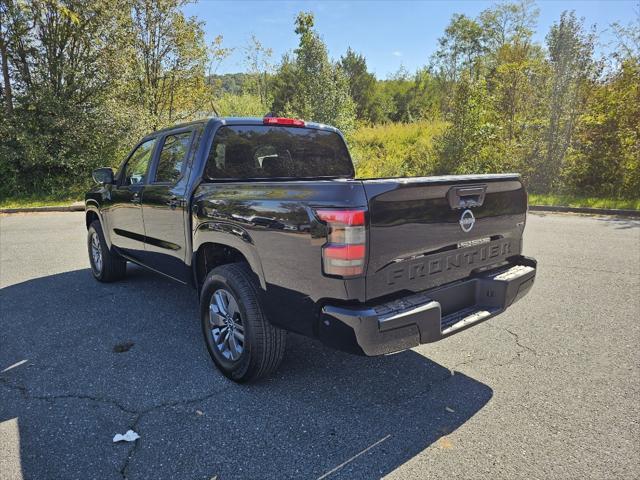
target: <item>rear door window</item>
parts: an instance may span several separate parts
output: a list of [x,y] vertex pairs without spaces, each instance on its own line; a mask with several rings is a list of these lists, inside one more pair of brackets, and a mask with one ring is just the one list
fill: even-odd
[[188,131],[169,135],[165,137],[162,149],[160,153],[155,175],[154,183],[167,183],[174,184],[181,177],[189,148],[192,132]]
[[345,143],[339,135],[332,131],[307,128],[257,125],[259,126],[226,126],[219,129],[215,137],[211,148],[204,177],[211,180],[220,179],[306,178],[329,177],[353,177],[353,167]]

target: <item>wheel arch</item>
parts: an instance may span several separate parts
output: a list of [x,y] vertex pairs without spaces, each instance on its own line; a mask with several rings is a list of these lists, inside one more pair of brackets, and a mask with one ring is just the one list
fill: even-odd
[[112,245],[108,229],[104,221],[101,213],[97,204],[93,202],[87,202],[85,209],[85,222],[87,230],[96,219],[100,222],[103,232],[104,237],[108,247],[111,248]]
[[197,250],[194,250],[192,262],[193,279],[196,287],[199,291],[208,272],[218,266],[226,264],[242,262],[248,264],[251,269],[256,276],[262,289],[266,291],[266,284],[261,264],[254,251],[246,248],[237,248],[239,245],[230,245],[229,243],[213,241],[205,241],[197,245]]
[[85,218],[86,228],[88,229],[92,223],[96,220],[100,221],[101,222],[100,218],[98,214],[95,210],[91,210],[87,209],[85,214]]

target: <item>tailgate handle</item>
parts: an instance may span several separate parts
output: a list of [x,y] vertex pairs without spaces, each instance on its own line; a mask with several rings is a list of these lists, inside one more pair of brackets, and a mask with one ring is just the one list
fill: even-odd
[[484,201],[487,187],[487,185],[470,185],[468,186],[464,186],[452,187],[447,194],[447,198],[452,209],[462,209],[482,205]]

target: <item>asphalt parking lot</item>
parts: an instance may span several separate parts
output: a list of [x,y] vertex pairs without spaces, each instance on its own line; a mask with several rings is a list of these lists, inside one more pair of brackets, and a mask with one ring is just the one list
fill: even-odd
[[[360,358],[331,350],[312,340],[290,335],[284,364],[273,378],[246,387],[228,381],[214,370],[200,335],[195,292],[133,266],[126,281],[107,285],[94,282],[87,267],[84,220],[82,212],[0,216],[0,478],[59,479],[318,479],[557,478],[630,479],[640,477],[640,221],[558,214],[529,214],[524,252],[539,259],[539,273],[532,292],[505,314],[447,340],[386,357]],[[132,428],[142,437],[134,443],[112,443],[113,436]]]

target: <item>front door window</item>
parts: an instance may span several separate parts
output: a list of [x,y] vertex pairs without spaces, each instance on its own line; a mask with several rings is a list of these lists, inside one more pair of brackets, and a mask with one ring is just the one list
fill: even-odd
[[149,165],[153,149],[155,143],[155,139],[151,139],[138,146],[138,147],[131,156],[125,167],[123,181],[123,185],[136,185],[145,183]]

